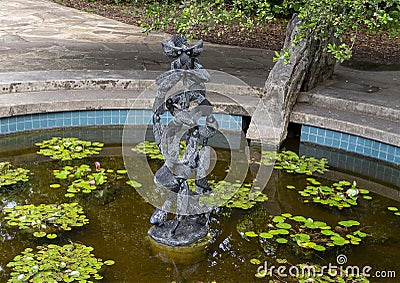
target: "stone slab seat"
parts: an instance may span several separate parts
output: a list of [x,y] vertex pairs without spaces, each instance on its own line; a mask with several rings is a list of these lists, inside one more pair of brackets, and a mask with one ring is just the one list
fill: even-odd
[[[0,73],[0,118],[27,114],[81,110],[110,109],[151,109],[157,88],[155,84],[155,78],[162,72],[154,71],[128,70],[54,70],[50,71],[37,71]],[[259,92],[239,80],[235,80],[228,76],[226,78],[221,72],[209,70],[213,78],[206,86],[207,91],[206,95],[213,104],[216,113],[220,113],[245,116],[251,116],[260,101]]]
[[[17,93],[9,93],[0,95],[0,118],[21,115],[52,112],[72,111],[79,110],[114,109],[151,109],[154,101],[154,97],[153,93],[148,93],[135,90],[58,90],[56,91],[45,91]],[[235,115],[250,116],[256,107],[259,100],[257,97],[248,97],[232,94],[228,96],[213,92],[208,92],[207,96],[214,106],[214,112]]]
[[347,89],[345,90],[341,88],[329,86],[318,87],[309,92],[303,92],[298,94],[297,103],[308,103],[309,105],[313,105],[330,109],[334,109],[358,113],[362,115],[367,115],[394,121],[396,120],[400,122],[400,95],[396,95],[394,89],[366,89],[364,92]]

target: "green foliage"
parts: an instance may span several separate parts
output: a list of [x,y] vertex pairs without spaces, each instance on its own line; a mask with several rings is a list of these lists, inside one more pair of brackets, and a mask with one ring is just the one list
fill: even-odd
[[274,165],[276,158],[277,153],[275,151],[271,151],[263,150],[261,153],[261,160],[258,162],[254,162],[257,164],[262,164],[266,166],[269,166]]
[[[357,201],[360,195],[368,196],[369,192],[368,190],[361,189],[357,188],[356,182],[351,183],[345,180],[335,183],[331,186],[321,185],[322,184],[313,178],[307,178],[308,184],[305,189],[297,191],[304,198],[304,202],[310,202],[310,201],[324,205],[337,208],[340,210],[344,208],[349,208],[357,205]],[[289,189],[295,189],[295,187],[290,185],[286,187]]]
[[[144,141],[134,146],[131,150],[137,153],[139,153],[147,155],[150,159],[157,160],[164,160],[164,158],[155,142],[145,141]],[[180,142],[180,158],[183,157],[183,154],[186,149],[186,145],[184,142]]]
[[244,30],[251,30],[256,26],[262,25],[267,21],[273,19],[272,1],[260,0],[235,0],[231,1],[213,0],[204,1],[194,0],[189,0],[185,1],[155,1],[145,5],[147,19],[141,22],[142,31],[147,33],[152,30],[165,30],[172,27],[176,32],[184,34],[190,38],[199,33],[206,34],[213,31],[214,27],[218,26],[217,30],[218,36],[223,35],[225,26],[238,25]]
[[400,216],[400,212],[398,208],[397,207],[391,206],[392,207],[387,207],[388,210],[392,212],[393,212],[394,215],[399,216]]
[[252,208],[258,202],[263,202],[268,199],[266,195],[262,193],[261,188],[255,188],[251,189],[251,184],[247,183],[242,185],[238,183],[234,184],[223,180],[216,183],[210,180],[210,184],[212,188],[211,194],[200,197],[200,202],[207,205],[212,206],[224,206],[230,208],[237,208],[246,210]]
[[283,48],[283,49],[278,52],[279,51],[276,51],[274,52],[275,56],[273,58],[273,62],[276,62],[280,60],[284,60],[284,64],[286,65],[286,64],[290,63],[290,58],[291,54],[289,50],[287,48]]
[[115,261],[109,260],[104,262],[92,254],[93,248],[82,244],[74,243],[61,246],[51,244],[47,246],[37,246],[38,252],[34,253],[32,248],[26,248],[21,254],[16,256],[13,260],[6,265],[12,269],[11,276],[7,283],[31,282],[40,283],[71,282],[93,282],[89,280],[99,280],[103,278],[98,272],[105,265],[112,265]]
[[[108,182],[109,179],[120,179],[126,174],[126,170],[117,170],[116,173],[112,170],[107,170],[104,168],[100,168],[92,170],[88,164],[83,164],[79,166],[66,166],[61,170],[55,170],[53,171],[55,178],[69,181],[71,185],[68,185],[67,193],[64,195],[67,197],[74,197],[76,193],[83,193],[87,194],[92,192],[100,188],[103,188],[103,185]],[[52,184],[51,187],[56,188],[61,187],[56,184]]]
[[[398,15],[398,0],[365,0],[343,1],[321,0],[300,0],[294,1],[285,0],[283,6],[293,8],[297,7],[299,17],[301,20],[301,33],[296,40],[300,40],[309,36],[313,37],[321,42],[321,46],[327,51],[333,54],[338,61],[342,62],[350,58],[352,54],[351,50],[356,39],[359,30],[369,30],[376,31],[388,29],[391,23],[395,26],[400,27],[398,18],[395,22],[391,15]],[[344,35],[350,32],[350,45],[344,42]],[[334,39],[332,44],[331,40],[332,35]]]
[[398,3],[397,5],[393,6],[392,7],[388,12],[389,18],[386,24],[383,25],[383,29],[388,31],[389,35],[394,36],[392,37],[399,36],[400,30],[400,4]]
[[5,219],[8,220],[7,225],[14,227],[19,227],[20,230],[26,230],[33,233],[34,237],[43,237],[47,235],[47,238],[53,239],[57,237],[56,233],[60,231],[67,231],[71,230],[71,227],[80,227],[89,223],[89,221],[84,214],[83,209],[78,203],[65,203],[61,204],[41,204],[38,206],[33,205],[33,204],[21,206],[16,206],[12,208],[5,208],[4,211],[6,215]]
[[280,244],[295,243],[299,247],[306,249],[311,249],[317,251],[324,251],[335,246],[341,246],[350,244],[359,245],[362,238],[366,237],[367,235],[359,230],[355,230],[351,228],[360,225],[359,221],[351,220],[339,221],[337,226],[333,229],[324,222],[320,221],[315,221],[311,218],[306,218],[303,216],[293,216],[287,213],[272,217],[268,226],[268,231],[257,232],[253,231],[240,232],[242,236],[254,238],[258,236],[258,237],[266,240],[273,239]]
[[142,187],[142,184],[134,180],[130,180],[126,182],[126,183],[134,188],[138,188]]
[[99,153],[104,145],[103,143],[87,141],[80,140],[76,138],[67,138],[53,137],[52,139],[43,141],[35,144],[41,148],[37,153],[43,155],[48,156],[53,159],[65,161],[75,159],[81,159],[92,155],[99,154]]
[[93,172],[89,165],[83,164],[79,166],[65,166],[62,171],[56,170],[54,172],[54,176],[59,179],[67,179],[72,182],[68,187],[66,197],[73,197],[77,193],[90,193],[95,190],[100,186],[107,182],[107,176],[104,168],[99,169],[98,171]]
[[[147,33],[152,30],[168,30],[172,28],[175,32],[185,34],[190,38],[196,35],[216,32],[218,36],[222,36],[225,28],[237,25],[244,31],[251,31],[256,27],[266,26],[266,22],[282,17],[286,18],[296,12],[301,20],[301,34],[296,38],[296,42],[310,36],[316,38],[321,44],[323,51],[332,53],[337,60],[341,62],[352,57],[352,48],[360,30],[364,31],[385,31],[394,36],[398,36],[400,28],[400,5],[398,0],[356,0],[352,1],[312,0],[298,0],[294,1],[286,0],[232,0],[228,1],[218,0],[201,1],[197,0],[188,0],[184,1],[153,1],[144,4],[144,11],[140,14],[145,14],[146,18],[141,22],[142,30]],[[274,62],[282,58],[287,65],[291,53],[287,50],[282,50],[275,54]],[[350,41],[343,38],[350,33]]]
[[311,175],[314,173],[318,173],[322,174],[329,169],[327,169],[327,159],[323,158],[319,160],[313,157],[307,157],[303,156],[299,157],[295,152],[289,151],[283,151],[276,156],[276,161],[275,169],[283,170],[289,173],[293,173]]
[[143,141],[132,148],[132,152],[133,151],[137,153],[145,154],[151,158],[152,159],[164,160],[164,158],[159,149],[156,143],[154,142],[147,141]]
[[7,187],[18,183],[19,182],[27,182],[29,179],[29,170],[22,168],[13,168],[13,167],[10,162],[0,162],[0,188],[3,187]]

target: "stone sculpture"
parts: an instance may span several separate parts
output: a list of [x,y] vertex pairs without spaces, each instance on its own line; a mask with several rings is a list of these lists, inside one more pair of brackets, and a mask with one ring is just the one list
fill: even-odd
[[[209,139],[215,134],[218,128],[218,124],[212,113],[213,107],[206,97],[205,82],[209,81],[210,75],[199,62],[198,57],[202,52],[204,43],[200,40],[196,45],[191,46],[183,35],[175,35],[168,41],[162,40],[163,53],[169,58],[174,59],[171,64],[171,69],[157,77],[156,81],[158,88],[153,106],[153,131],[156,142],[165,160],[163,166],[155,173],[154,180],[158,191],[166,196],[162,207],[156,209],[149,222],[154,225],[149,231],[149,236],[159,243],[171,246],[182,246],[189,245],[208,235],[209,216],[211,209],[207,211],[202,208],[199,203],[199,197],[210,192],[211,188],[206,178],[206,172],[210,164],[210,148],[207,144]],[[165,126],[161,117],[165,112],[169,112],[174,119]],[[174,219],[167,220],[172,206],[176,206],[176,215]],[[190,188],[188,181],[193,173],[195,177],[194,188]],[[182,155],[180,145],[182,141],[187,145]],[[200,125],[199,121],[204,116],[206,125]],[[181,88],[177,87],[179,81],[183,84]],[[170,95],[166,94],[171,90],[175,91]]]

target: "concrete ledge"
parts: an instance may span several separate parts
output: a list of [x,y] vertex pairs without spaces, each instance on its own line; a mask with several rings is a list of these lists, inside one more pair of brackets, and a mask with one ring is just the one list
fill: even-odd
[[[157,71],[125,70],[114,70],[110,71],[102,70],[53,70],[51,71],[10,72],[6,73],[0,73],[0,94],[32,92],[66,90],[129,90],[142,91],[155,84],[155,78],[163,72]],[[260,97],[260,91],[249,86],[238,78],[224,72],[213,70],[208,70],[211,75],[211,81],[206,84],[207,91],[217,92],[228,95],[232,94],[239,95]]]
[[18,72],[0,73],[0,94],[44,91],[67,90],[97,90],[114,89],[137,90],[135,91],[143,90],[154,82],[155,77],[162,72],[149,71],[147,72],[134,70],[115,70],[111,71],[97,70],[88,70],[84,71],[70,70],[57,70],[53,71],[42,71]]
[[[363,115],[369,115],[380,118],[400,121],[400,96],[393,95],[392,92],[385,90],[381,90],[374,93],[368,93],[351,90],[347,90],[331,87],[320,87],[308,92],[300,93],[297,99],[297,103],[304,103],[328,109],[334,109],[356,113],[359,113]],[[372,87],[369,90],[374,91]]]
[[[152,109],[156,91],[155,79],[161,72],[154,71],[124,70],[105,71],[101,70],[58,70],[54,71],[37,71],[0,73],[0,117],[8,117],[20,115],[68,111],[105,109]],[[211,80],[206,86],[208,99],[213,103],[215,112],[219,113],[244,116],[251,116],[260,101],[259,92],[234,76],[218,71],[210,70]]]
[[[21,115],[54,112],[85,110],[114,109],[152,109],[155,93],[151,92],[143,92],[136,90],[109,90],[66,90],[39,92],[13,93],[0,95],[0,118]],[[255,97],[247,97],[235,95],[226,96],[218,93],[208,92],[208,97],[214,107],[214,112],[233,115],[247,116],[251,116],[255,109],[259,99]]]

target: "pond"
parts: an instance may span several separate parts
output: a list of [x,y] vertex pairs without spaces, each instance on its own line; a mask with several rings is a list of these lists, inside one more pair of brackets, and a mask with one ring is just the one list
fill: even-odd
[[[11,269],[5,266],[26,248],[49,244],[63,245],[74,242],[93,247],[95,256],[105,260],[112,259],[116,264],[104,267],[100,274],[105,278],[100,282],[266,282],[270,280],[298,282],[294,279],[279,277],[275,272],[273,277],[260,279],[255,276],[262,266],[289,266],[304,263],[317,264],[321,266],[337,265],[338,256],[346,257],[342,264],[362,267],[369,266],[373,269],[368,273],[375,277],[377,271],[385,271],[393,277],[389,271],[400,272],[400,241],[398,237],[400,218],[387,208],[400,206],[398,201],[381,195],[374,190],[374,183],[367,181],[369,194],[372,199],[358,198],[357,205],[341,209],[312,202],[304,202],[308,196],[298,192],[318,181],[329,186],[340,180],[329,180],[322,174],[307,175],[290,173],[277,169],[273,171],[268,183],[263,191],[269,199],[255,204],[252,208],[246,209],[222,207],[212,214],[211,228],[213,232],[213,239],[206,258],[187,264],[164,263],[150,248],[147,232],[150,227],[149,219],[154,210],[153,206],[146,202],[134,188],[126,183],[128,177],[122,174],[112,182],[108,182],[101,195],[89,194],[78,194],[71,198],[65,196],[66,190],[65,182],[54,177],[53,170],[60,170],[67,165],[93,164],[98,161],[104,169],[123,170],[124,166],[120,141],[122,134],[121,128],[74,129],[45,131],[14,135],[3,138],[0,161],[9,161],[14,165],[30,170],[29,181],[13,189],[0,189],[0,208],[3,212],[0,216],[0,283],[9,280]],[[61,203],[77,201],[83,208],[89,224],[60,233],[56,239],[38,238],[7,225],[4,209],[16,205]],[[270,238],[262,233],[275,228],[283,221],[272,217],[286,213],[287,220],[294,216],[302,216],[323,222],[337,232],[341,229],[358,230],[367,235],[356,244],[334,245],[325,251],[302,248],[283,234],[279,237],[289,239],[289,244],[277,243],[277,237]],[[35,153],[39,148],[34,144],[54,136],[77,137],[88,140],[106,143],[99,155],[71,161],[57,161]],[[215,165],[208,177],[217,181],[223,179],[230,166],[229,151],[222,148],[215,148]],[[143,187],[152,186],[152,179],[140,178],[146,175],[144,166],[136,166],[136,179]],[[360,222],[356,229],[339,226],[338,221],[353,220]],[[253,163],[244,181],[251,183],[253,179],[253,169],[260,165]],[[154,172],[163,161],[148,159],[149,164]],[[378,279],[370,277],[370,282],[396,282],[395,278]],[[378,184],[396,193],[399,188]],[[299,144],[295,143],[287,147],[295,151]],[[53,183],[61,183],[61,188],[50,188]],[[340,169],[330,167],[330,172],[337,172],[340,176]],[[251,151],[257,157],[257,148]]]

